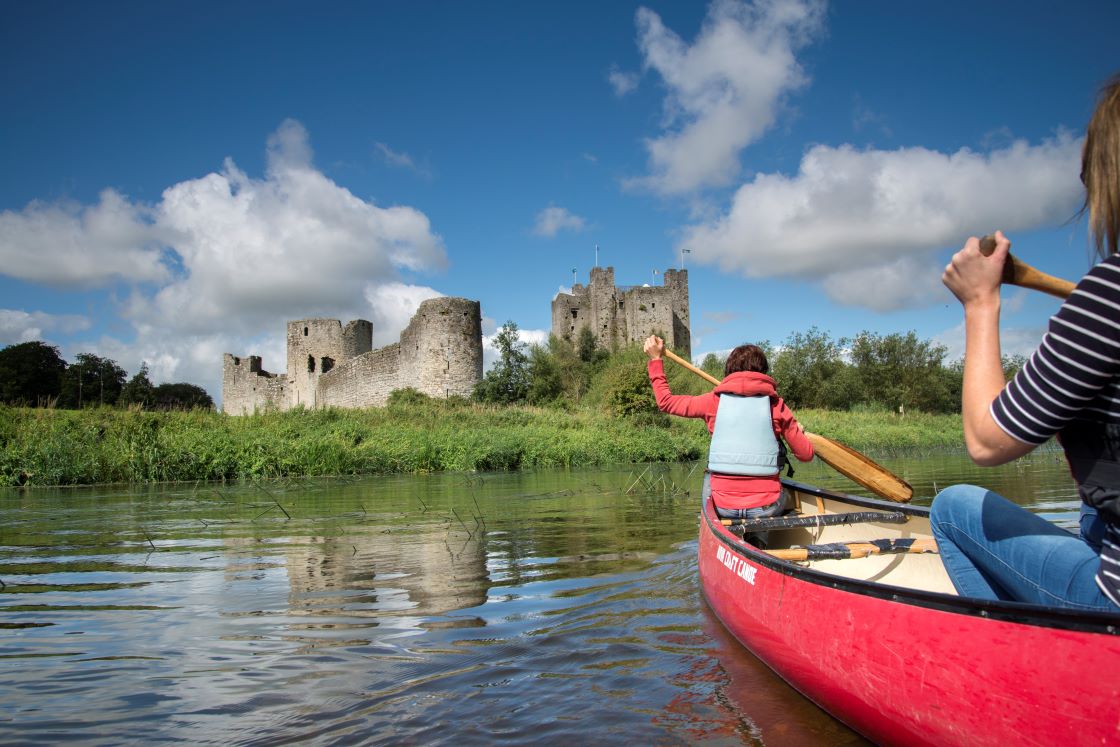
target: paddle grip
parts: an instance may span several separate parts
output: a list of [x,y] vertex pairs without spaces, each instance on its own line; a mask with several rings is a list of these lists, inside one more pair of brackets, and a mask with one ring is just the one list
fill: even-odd
[[[1003,268],[1002,280],[1004,284],[1014,285],[1036,290],[1064,299],[1068,297],[1074,289],[1075,285],[1069,281],[1046,274],[1019,260],[1009,253]],[[979,244],[980,252],[985,256],[990,256],[996,248],[996,240],[993,234],[988,234],[981,238]]]

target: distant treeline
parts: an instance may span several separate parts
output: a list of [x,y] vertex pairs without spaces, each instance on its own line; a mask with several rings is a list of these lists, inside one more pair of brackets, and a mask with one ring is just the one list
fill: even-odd
[[[815,327],[789,336],[779,347],[767,341],[753,341],[765,350],[780,394],[793,409],[808,408],[844,411],[861,410],[900,412],[959,413],[963,373],[962,361],[946,362],[946,347],[920,338],[913,331],[883,335],[865,331],[852,338],[834,338]],[[527,346],[519,340],[517,324],[508,321],[494,339],[499,358],[476,390],[475,398],[482,402],[566,407],[592,406],[619,415],[656,411],[645,368],[646,357],[638,344],[611,354],[598,348],[591,330],[584,328],[575,340],[552,336],[546,345]],[[674,392],[696,394],[710,389],[710,385],[693,375],[670,376]],[[725,359],[710,353],[699,367],[722,379]],[[1024,363],[1023,357],[1004,357],[1004,373],[1009,379]],[[667,373],[676,367],[667,362]]]
[[132,378],[113,360],[88,353],[79,353],[71,364],[61,357],[57,348],[39,340],[11,345],[0,350],[0,402],[35,407],[55,407],[65,409],[79,409],[98,406],[138,407],[157,410],[178,409],[212,408],[214,404],[208,393],[197,385],[182,382],[153,385],[149,378],[146,362]]

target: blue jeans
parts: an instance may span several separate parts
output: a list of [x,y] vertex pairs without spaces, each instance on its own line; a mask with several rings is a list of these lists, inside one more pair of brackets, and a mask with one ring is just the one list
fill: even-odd
[[[786,488],[782,488],[778,499],[772,503],[757,507],[741,509],[721,508],[718,504],[714,504],[715,513],[722,519],[755,519],[779,516],[787,509],[789,498]],[[768,548],[769,530],[747,533],[744,537],[756,545],[763,548]],[[702,494],[702,498],[705,502],[711,494],[710,481],[710,473],[705,472]]]
[[[717,516],[722,519],[745,519],[766,518],[781,515],[785,510],[788,504],[788,497],[786,489],[782,488],[779,497],[775,502],[761,506],[743,509],[721,508],[718,504],[714,505]],[[711,494],[710,481],[710,473],[705,472],[702,493],[702,500],[706,501]]]
[[955,485],[943,491],[934,499],[931,514],[931,525],[944,564],[956,589],[961,595],[991,600],[1006,600],[1080,609],[1117,610],[1096,584],[1095,577],[1100,564],[1098,552],[1091,542],[1098,542],[1104,525],[1092,509],[1083,510],[1081,518],[1082,536],[1075,535],[986,489],[969,485]]

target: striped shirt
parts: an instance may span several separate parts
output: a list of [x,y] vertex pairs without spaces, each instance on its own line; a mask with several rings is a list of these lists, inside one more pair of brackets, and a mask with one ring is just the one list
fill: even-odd
[[[1074,419],[1120,424],[1120,256],[1113,255],[1097,265],[1084,276],[1068,299],[1051,319],[1040,346],[1022,369],[992,403],[991,414],[997,424],[1013,438],[1031,444],[1040,444],[1057,434]],[[1120,607],[1120,528],[1110,524],[1101,551],[1101,567],[1096,582],[1112,602]]]

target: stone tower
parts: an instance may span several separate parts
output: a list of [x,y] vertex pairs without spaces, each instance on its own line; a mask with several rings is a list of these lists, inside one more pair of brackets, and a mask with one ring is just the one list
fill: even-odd
[[691,355],[688,279],[687,270],[666,270],[663,276],[663,286],[642,286],[615,287],[613,267],[601,268],[591,269],[589,286],[574,284],[571,293],[558,293],[552,303],[552,334],[575,341],[583,328],[591,329],[600,348],[611,349],[640,341],[655,333],[663,336],[667,345],[687,356]]
[[400,338],[400,369],[402,373],[401,387],[411,386],[432,397],[469,396],[482,376],[481,321],[480,302],[459,298],[441,297],[423,301]]
[[335,319],[307,319],[287,322],[287,374],[289,407],[302,405],[312,409],[316,404],[319,378],[339,364],[364,353],[370,352],[372,348],[372,324],[365,320],[354,320],[343,327],[340,321]]

